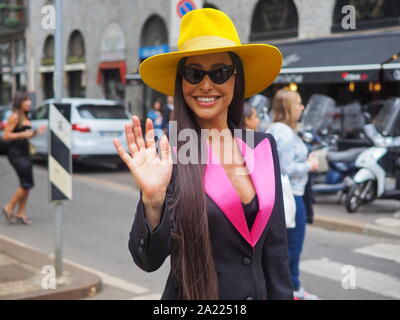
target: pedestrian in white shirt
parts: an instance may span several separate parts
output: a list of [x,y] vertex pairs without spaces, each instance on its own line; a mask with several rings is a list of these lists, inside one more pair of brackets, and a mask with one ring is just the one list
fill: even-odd
[[302,250],[305,236],[307,213],[303,198],[305,187],[308,181],[308,172],[318,170],[318,160],[314,157],[308,157],[308,151],[306,146],[297,134],[297,124],[304,109],[301,98],[298,92],[283,88],[275,94],[272,105],[273,115],[272,124],[268,131],[275,137],[278,151],[281,171],[283,175],[288,175],[296,203],[296,227],[292,229],[287,229],[290,271],[294,290],[294,298],[300,300],[315,300],[317,297],[306,292],[301,286],[299,276],[300,272],[299,268],[300,258]]

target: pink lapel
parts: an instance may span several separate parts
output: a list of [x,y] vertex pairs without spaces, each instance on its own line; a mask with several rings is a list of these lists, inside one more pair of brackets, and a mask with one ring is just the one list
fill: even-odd
[[273,209],[275,198],[275,182],[273,158],[269,140],[266,138],[259,142],[254,150],[250,147],[239,137],[235,137],[250,174],[254,186],[258,197],[259,207],[259,211],[251,230],[249,231],[239,196],[221,165],[213,163],[211,147],[208,148],[208,162],[206,168],[204,184],[206,193],[214,201],[244,239],[254,248],[270,218]]
[[[217,205],[235,228],[250,245],[254,247],[259,239],[268,222],[273,210],[275,199],[275,173],[271,147],[268,139],[266,138],[259,142],[254,150],[246,144],[243,140],[236,136],[235,137],[250,174],[254,186],[257,194],[259,205],[259,211],[250,232],[249,231],[239,196],[221,165],[213,161],[211,146],[208,146],[208,159],[204,179],[205,190],[208,195]],[[174,145],[173,149],[176,155],[178,149]]]

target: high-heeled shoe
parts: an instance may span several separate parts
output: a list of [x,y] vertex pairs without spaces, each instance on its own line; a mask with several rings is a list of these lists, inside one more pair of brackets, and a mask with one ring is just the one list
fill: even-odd
[[3,214],[5,218],[8,222],[12,222],[13,221],[13,217],[11,213],[10,215],[6,210],[4,206],[2,209]]
[[16,217],[17,224],[18,223],[26,225],[31,225],[33,224],[32,220],[31,220],[27,217]]

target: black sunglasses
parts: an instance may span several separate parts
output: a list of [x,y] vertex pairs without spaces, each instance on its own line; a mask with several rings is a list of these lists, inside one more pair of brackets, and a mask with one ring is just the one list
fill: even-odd
[[197,84],[201,82],[206,74],[215,84],[222,84],[226,82],[232,75],[236,73],[235,67],[232,65],[228,65],[221,67],[217,68],[206,71],[198,69],[188,66],[180,66],[179,71],[180,75],[187,81],[192,84]]

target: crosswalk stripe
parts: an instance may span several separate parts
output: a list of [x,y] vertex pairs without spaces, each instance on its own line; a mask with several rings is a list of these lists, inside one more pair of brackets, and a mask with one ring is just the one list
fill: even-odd
[[[354,281],[356,288],[366,290],[377,294],[396,299],[400,299],[400,282],[397,278],[381,273],[355,266],[350,266],[350,267],[354,267],[355,275]],[[347,275],[348,268],[349,266],[342,263],[340,263],[324,258],[319,260],[307,260],[300,263],[300,269],[305,272],[342,283]]]
[[136,296],[129,299],[130,300],[160,300],[161,298],[161,294],[155,293],[151,294],[144,295],[138,296]]
[[355,249],[354,252],[370,256],[377,258],[381,258],[386,260],[393,261],[397,263],[400,263],[400,245],[389,244],[383,243],[376,243],[376,244],[369,246],[361,248]]

